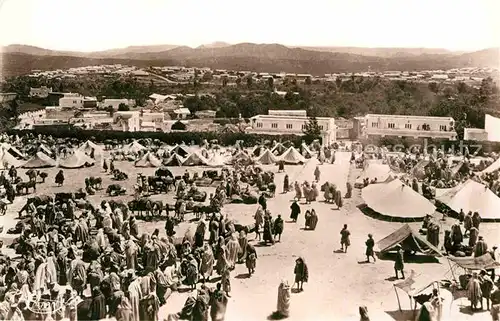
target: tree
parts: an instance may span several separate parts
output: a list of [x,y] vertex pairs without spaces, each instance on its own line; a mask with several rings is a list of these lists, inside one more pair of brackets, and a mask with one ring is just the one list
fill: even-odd
[[208,82],[212,80],[213,78],[212,72],[208,71],[204,73],[202,77],[202,81],[204,82]]
[[305,84],[307,85],[311,85],[312,84],[312,80],[311,77],[307,77],[305,80]]
[[225,87],[227,86],[228,82],[228,78],[227,76],[223,76],[222,79],[222,86]]
[[180,121],[178,121],[174,123],[171,127],[172,130],[186,130],[186,125]]
[[106,107],[105,110],[105,111],[109,113],[112,118],[114,114],[114,110],[113,106],[109,105],[111,106]]
[[273,77],[270,77],[267,79],[267,83],[271,91],[272,90],[274,89],[274,79]]
[[118,107],[118,111],[130,111],[130,107],[127,105],[123,103],[120,103]]
[[428,85],[429,90],[430,90],[434,93],[438,93],[439,91],[439,85],[435,82],[430,82]]
[[308,122],[303,130],[305,137],[304,137],[306,141],[310,142],[316,139],[320,139],[321,137],[321,129],[316,118],[317,117],[310,117]]
[[252,76],[248,76],[246,80],[247,85],[250,89],[251,86],[252,88],[253,80]]

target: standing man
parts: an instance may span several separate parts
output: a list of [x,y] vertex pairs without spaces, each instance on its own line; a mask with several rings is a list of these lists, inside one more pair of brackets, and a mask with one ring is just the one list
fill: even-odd
[[401,271],[402,279],[405,279],[404,272],[404,252],[401,246],[398,244],[396,247],[397,251],[396,258],[394,266],[395,273],[396,275],[396,279],[399,279],[398,275],[398,271]]
[[368,234],[368,239],[365,243],[366,247],[366,253],[367,261],[365,262],[369,263],[370,261],[370,257],[372,257],[375,263],[376,261],[376,259],[374,255],[374,251],[373,249],[375,244],[372,234]]
[[350,245],[350,233],[347,228],[347,224],[344,224],[344,226],[340,233],[341,235],[341,250],[345,253],[347,253],[347,249]]

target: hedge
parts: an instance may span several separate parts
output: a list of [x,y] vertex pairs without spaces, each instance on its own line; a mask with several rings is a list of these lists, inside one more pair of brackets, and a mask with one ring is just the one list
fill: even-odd
[[387,137],[360,139],[360,142],[365,146],[371,144],[377,146],[388,146],[390,151],[401,151],[402,147],[407,148],[414,146],[426,147],[430,151],[431,146],[435,146],[440,149],[446,151],[450,149],[464,153],[466,146],[471,154],[484,155],[485,153],[498,152],[500,151],[500,142],[480,141],[464,140],[460,141],[460,140],[453,141],[442,139],[421,138],[397,137]]
[[130,132],[102,130],[85,130],[74,127],[66,126],[42,126],[29,130],[17,130],[13,129],[6,132],[10,135],[24,136],[29,134],[38,135],[49,135],[55,138],[76,138],[80,140],[92,140],[96,142],[103,142],[106,140],[114,140],[121,141],[131,139],[157,139],[165,143],[172,145],[184,142],[188,144],[193,141],[198,145],[204,140],[210,141],[216,139],[223,146],[228,146],[233,145],[238,141],[243,141],[243,146],[250,147],[257,145],[267,140],[272,142],[274,140],[284,142],[288,141],[294,144],[294,146],[299,147],[304,139],[304,137],[295,135],[269,135],[259,134],[237,133],[201,132],[188,132],[190,131],[162,133],[164,132]]

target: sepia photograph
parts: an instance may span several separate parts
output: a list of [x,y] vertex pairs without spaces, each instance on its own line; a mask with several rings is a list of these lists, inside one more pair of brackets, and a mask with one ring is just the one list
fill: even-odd
[[280,0],[0,0],[0,321],[396,321],[500,321],[500,59],[500,0],[311,0],[304,3]]

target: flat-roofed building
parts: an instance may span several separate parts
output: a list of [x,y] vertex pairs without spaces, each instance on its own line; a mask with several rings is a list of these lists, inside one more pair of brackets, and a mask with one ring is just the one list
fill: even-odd
[[362,134],[365,138],[390,136],[401,137],[424,138],[446,139],[451,140],[456,140],[457,136],[455,129],[455,120],[451,117],[416,116],[408,115],[394,115],[372,114],[366,114]]
[[42,87],[36,88],[31,87],[29,96],[31,97],[38,98],[46,98],[48,97],[50,92],[52,92],[52,88],[51,87],[49,88],[45,86],[40,86]]
[[[251,129],[246,130],[252,133],[259,133],[273,135],[304,135],[303,131],[308,123],[310,119],[307,115],[307,110],[269,110],[268,115],[257,115],[250,118]],[[334,118],[324,117],[315,117],[321,130],[321,137],[323,145],[329,145],[336,141],[336,131],[337,129]]]

